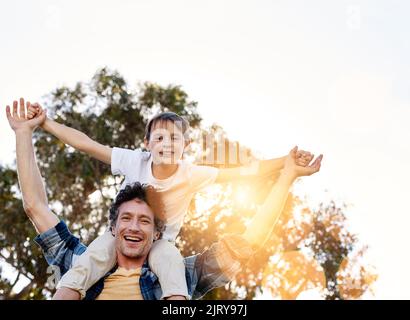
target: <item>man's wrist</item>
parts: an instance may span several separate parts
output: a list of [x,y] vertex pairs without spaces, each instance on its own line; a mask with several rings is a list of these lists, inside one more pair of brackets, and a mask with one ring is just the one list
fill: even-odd
[[280,162],[280,167],[283,168],[284,168],[286,157],[287,159],[287,156],[283,156],[279,158]]
[[282,182],[288,184],[288,185],[292,185],[293,183],[297,178],[297,177],[293,172],[287,171],[286,169],[284,170],[283,170],[279,178]]
[[34,130],[33,128],[25,127],[23,128],[19,128],[14,130],[16,136],[28,136],[26,135],[32,136]]

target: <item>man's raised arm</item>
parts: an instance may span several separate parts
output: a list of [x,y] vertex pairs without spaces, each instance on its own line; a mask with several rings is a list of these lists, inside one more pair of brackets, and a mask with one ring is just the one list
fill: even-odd
[[[25,114],[25,108],[24,99],[20,98],[20,106],[18,109],[18,102],[14,100],[12,114],[8,105],[6,108],[6,113],[10,126],[14,130],[16,137],[16,145],[17,165],[18,177],[23,199],[23,205],[26,213],[34,225],[38,233],[42,233],[52,228],[59,223],[59,219],[50,211],[45,190],[40,172],[36,163],[32,139],[33,130],[45,120],[45,114],[41,114],[38,118],[27,120]],[[29,106],[29,101],[26,105]]]
[[320,170],[322,155],[316,158],[312,164],[305,167],[297,165],[296,162],[297,147],[295,147],[284,160],[284,168],[279,178],[272,188],[263,205],[259,207],[257,212],[248,226],[243,236],[250,244],[260,247],[264,244],[269,237],[283,209],[287,199],[290,187],[298,177],[312,175]]
[[243,262],[247,262],[255,252],[255,249],[262,247],[271,234],[283,209],[288,196],[289,190],[296,178],[311,175],[319,171],[322,158],[322,154],[310,165],[304,167],[296,164],[297,147],[295,147],[284,160],[284,167],[279,178],[272,188],[263,205],[261,205],[250,223],[242,235],[227,235],[220,241],[215,243],[201,254],[201,263],[196,264],[196,276],[197,282],[193,281],[191,289],[193,293],[193,298],[197,298],[202,297],[209,289],[227,285],[241,269]]

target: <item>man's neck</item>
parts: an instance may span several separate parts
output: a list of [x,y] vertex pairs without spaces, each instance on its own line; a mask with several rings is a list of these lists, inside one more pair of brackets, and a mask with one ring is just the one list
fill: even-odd
[[130,258],[120,254],[117,254],[117,259],[118,267],[120,267],[128,270],[141,268],[145,261],[147,257],[146,256],[142,257],[134,258]]

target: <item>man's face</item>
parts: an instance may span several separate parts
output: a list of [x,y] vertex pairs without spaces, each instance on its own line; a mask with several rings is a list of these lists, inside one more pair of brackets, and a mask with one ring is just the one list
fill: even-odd
[[158,233],[155,229],[154,218],[154,214],[148,205],[144,202],[138,199],[133,199],[122,204],[119,208],[119,212],[117,220],[113,230],[113,234],[115,239],[117,254],[123,257],[132,259],[141,258],[145,259],[151,249],[154,238],[158,237]]
[[182,157],[184,150],[187,145],[183,133],[178,125],[171,121],[159,121],[152,127],[150,135],[150,140],[146,142],[148,151],[149,149],[153,156],[153,160],[154,164],[176,164]]

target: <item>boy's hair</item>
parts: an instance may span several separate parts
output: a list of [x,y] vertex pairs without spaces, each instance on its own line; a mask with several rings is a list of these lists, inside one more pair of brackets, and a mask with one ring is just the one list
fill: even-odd
[[154,223],[156,231],[160,232],[160,239],[162,236],[163,231],[164,233],[166,220],[164,216],[164,208],[162,200],[159,194],[153,186],[146,184],[142,184],[139,182],[134,182],[136,183],[126,185],[126,187],[119,192],[111,206],[109,210],[110,214],[109,215],[110,226],[111,230],[112,230],[116,223],[118,218],[119,212],[119,208],[122,203],[132,200],[136,198],[146,203],[150,207],[154,214]]
[[186,138],[186,133],[189,129],[189,125],[188,121],[181,116],[173,112],[165,112],[158,114],[151,118],[147,124],[145,130],[145,134],[144,138],[148,141],[150,140],[152,128],[154,127],[156,123],[161,122],[171,121],[172,122],[181,130],[185,138]]

